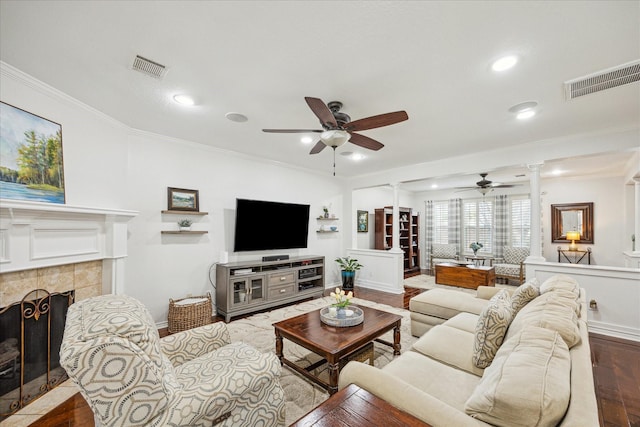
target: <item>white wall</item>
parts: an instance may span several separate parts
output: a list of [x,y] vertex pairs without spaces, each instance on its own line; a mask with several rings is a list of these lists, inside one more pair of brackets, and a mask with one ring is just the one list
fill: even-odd
[[559,244],[551,242],[551,204],[558,204],[588,202],[594,202],[594,244],[581,244],[577,242],[579,249],[592,248],[591,261],[592,265],[602,265],[624,267],[623,251],[628,248],[631,236],[625,236],[625,203],[624,198],[626,185],[623,176],[618,177],[564,178],[544,179],[541,184],[542,201],[543,255],[547,261],[557,262],[557,246],[568,248],[568,243]]
[[[236,197],[311,204],[308,250],[275,251],[292,255],[324,255],[327,260],[327,275],[333,277],[339,274],[333,259],[341,255],[342,241],[340,233],[318,234],[316,217],[322,212],[322,206],[330,204],[339,217],[343,203],[342,182],[338,179],[203,146],[131,129],[24,74],[3,64],[0,84],[2,101],[62,124],[64,162],[67,203],[82,206],[125,209],[138,211],[139,215],[129,223],[129,255],[126,261],[124,292],[141,300],[150,310],[156,322],[163,325],[167,318],[169,298],[181,298],[189,294],[197,295],[212,289],[209,283],[209,267],[219,259],[220,250],[230,251],[229,261],[259,259],[270,252],[232,253],[233,232]],[[206,217],[194,217],[194,229],[209,231],[204,235],[161,235],[160,230],[176,229],[177,216],[161,214],[161,210],[167,209],[167,187],[198,189],[200,196],[200,210],[210,212]],[[281,223],[273,225],[286,231],[287,219],[283,217]]]

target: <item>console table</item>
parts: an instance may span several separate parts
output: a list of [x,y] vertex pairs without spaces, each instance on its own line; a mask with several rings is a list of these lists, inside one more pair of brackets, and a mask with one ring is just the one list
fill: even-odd
[[225,317],[225,321],[229,322],[232,316],[246,314],[304,299],[323,296],[324,288],[324,256],[307,256],[305,257],[296,257],[285,260],[263,262],[259,261],[251,261],[219,264],[216,269],[216,305],[218,314]]
[[591,263],[591,248],[587,248],[586,250],[564,250],[558,247],[558,262],[560,263],[564,259],[567,263],[578,264],[586,257],[586,261],[589,266]]

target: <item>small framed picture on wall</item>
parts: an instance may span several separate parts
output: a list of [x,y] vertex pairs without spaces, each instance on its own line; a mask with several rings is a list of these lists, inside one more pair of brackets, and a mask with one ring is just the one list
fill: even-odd
[[360,232],[368,232],[368,220],[369,218],[368,211],[358,210],[357,213],[357,231]]
[[177,188],[168,187],[168,210],[186,211],[199,212],[199,194],[198,190],[193,190]]

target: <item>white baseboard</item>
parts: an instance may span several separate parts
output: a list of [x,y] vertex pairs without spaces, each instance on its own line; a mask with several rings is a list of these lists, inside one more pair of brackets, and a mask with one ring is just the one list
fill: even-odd
[[618,325],[610,324],[605,322],[593,321],[589,321],[588,326],[589,332],[597,333],[598,334],[620,338],[632,341],[640,342],[640,330],[633,328],[626,327]]

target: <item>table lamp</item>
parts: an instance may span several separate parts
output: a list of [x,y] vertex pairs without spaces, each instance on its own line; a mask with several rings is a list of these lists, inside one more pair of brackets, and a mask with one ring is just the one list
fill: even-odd
[[576,251],[577,247],[575,242],[576,240],[580,240],[580,232],[578,231],[568,231],[566,235],[567,240],[571,240],[571,244],[569,246],[569,250],[572,251]]

